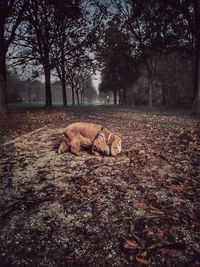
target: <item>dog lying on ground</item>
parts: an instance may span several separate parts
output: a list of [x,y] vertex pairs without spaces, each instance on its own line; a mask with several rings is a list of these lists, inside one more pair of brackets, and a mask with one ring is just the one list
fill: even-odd
[[103,128],[102,125],[98,124],[82,122],[77,122],[79,123],[74,123],[69,125],[64,131],[65,140],[60,144],[58,151],[59,154],[63,153],[66,151],[70,151],[76,155],[80,155],[80,148],[92,148],[92,151],[95,155],[97,151],[98,152],[108,155],[116,156],[121,153],[122,149],[122,143],[121,138],[114,134],[109,130],[107,128]]

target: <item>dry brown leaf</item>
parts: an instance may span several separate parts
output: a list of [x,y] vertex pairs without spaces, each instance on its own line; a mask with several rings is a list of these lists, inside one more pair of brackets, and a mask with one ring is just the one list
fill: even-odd
[[149,205],[149,206],[151,210],[160,211],[160,209],[153,206],[154,205]]
[[145,203],[139,202],[137,202],[133,204],[133,207],[137,209],[144,208],[148,208],[148,207]]
[[153,158],[153,157],[148,154],[146,154],[146,159],[149,160]]
[[147,248],[150,250],[162,247],[162,244],[160,243],[156,243],[151,245]]
[[142,248],[146,247],[145,246],[145,241],[143,239],[132,233],[132,235],[137,241]]
[[173,257],[178,257],[183,255],[183,251],[174,249],[163,248],[158,251],[160,251],[162,255]]
[[160,210],[151,210],[153,209],[149,210],[149,212],[153,215],[155,215],[160,216],[161,214],[161,216],[164,215],[164,214],[165,213]]
[[168,187],[171,189],[173,190],[171,191],[177,192],[178,192],[178,193],[183,191],[184,189],[183,185],[173,185]]
[[123,245],[125,249],[142,249],[142,247],[138,245],[135,241],[125,240]]
[[91,189],[91,186],[87,185],[82,185],[81,188],[82,190],[87,189]]
[[135,228],[135,224],[134,223],[130,223],[130,233],[132,234],[134,232]]
[[150,265],[150,263],[147,259],[141,258],[138,256],[136,256],[136,258],[137,262],[141,264],[142,265],[146,265],[146,266]]
[[76,204],[72,204],[71,208],[76,209],[80,209],[80,205]]
[[138,155],[141,155],[139,156],[144,155],[146,154],[145,150],[139,150]]
[[157,208],[151,205],[149,206],[150,208],[149,212],[154,215],[164,215],[164,212]]
[[145,251],[141,253],[140,252],[140,256],[143,258],[147,257],[147,253],[148,255],[147,251]]
[[192,209],[189,209],[188,215],[190,219],[195,220],[193,221],[198,221],[197,217],[196,216],[196,215]]

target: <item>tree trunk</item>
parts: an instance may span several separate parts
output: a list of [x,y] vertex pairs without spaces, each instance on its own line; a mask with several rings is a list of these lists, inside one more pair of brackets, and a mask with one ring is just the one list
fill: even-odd
[[80,105],[79,94],[79,90],[76,90],[77,103],[79,105]]
[[194,97],[193,102],[192,113],[195,115],[200,115],[200,22],[199,18],[200,14],[200,1],[198,0],[196,0],[195,3],[195,19],[196,37],[196,53],[195,64],[194,83]]
[[75,97],[74,86],[73,85],[71,86],[72,92],[72,105],[75,105]]
[[63,103],[63,107],[66,107],[67,106],[67,102],[66,87],[66,82],[65,78],[62,78],[61,85],[62,83],[62,89]]
[[196,49],[197,50],[196,53],[195,71],[195,75],[194,92],[193,109],[192,111],[193,115],[200,115],[200,42],[196,42],[198,43]]
[[[62,89],[63,103],[63,107],[66,107],[67,105],[67,101],[66,86],[66,78],[65,80],[66,76],[65,63],[65,57],[63,44],[62,42],[61,53],[61,79]],[[66,39],[65,38],[64,35],[64,31],[63,30],[62,36],[62,40]]]
[[81,104],[84,104],[84,89],[82,89],[81,92]]
[[119,99],[119,105],[123,104],[122,103],[121,92],[120,88],[118,91]]
[[7,90],[6,73],[6,53],[2,47],[0,45],[0,114],[8,113],[7,112]]
[[114,100],[114,104],[117,105],[117,91],[115,90],[113,90]]
[[149,83],[149,108],[152,108],[152,79],[150,76]]
[[45,103],[47,108],[52,108],[52,102],[51,87],[51,72],[49,64],[48,64],[44,66],[45,82],[45,87],[46,99],[46,103]]

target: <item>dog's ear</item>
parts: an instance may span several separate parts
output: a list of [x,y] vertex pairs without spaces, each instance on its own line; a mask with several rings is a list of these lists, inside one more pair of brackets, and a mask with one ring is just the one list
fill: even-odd
[[122,142],[121,138],[116,135],[114,135],[113,140],[111,144],[111,149],[110,147],[111,152],[110,150],[112,156],[116,156],[121,153],[122,149]]

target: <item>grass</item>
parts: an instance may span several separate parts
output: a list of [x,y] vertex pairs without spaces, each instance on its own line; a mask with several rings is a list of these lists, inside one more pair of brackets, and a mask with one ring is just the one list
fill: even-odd
[[[66,107],[62,107],[62,103],[56,103],[54,104],[53,105],[52,110],[70,110],[68,109],[78,110],[80,109],[84,111],[87,111],[87,109],[102,110],[110,110],[118,112],[127,112],[140,114],[145,113],[155,115],[162,115],[166,116],[177,115],[190,116],[192,112],[188,109],[179,109],[167,107],[155,107],[151,108],[151,109],[146,106],[129,106],[121,105],[107,104],[101,105],[89,104],[73,105],[71,104]],[[9,111],[13,113],[13,111],[21,112],[22,111],[41,111],[42,109],[46,110],[45,103],[10,103],[8,106]],[[50,110],[52,109],[47,109]]]

